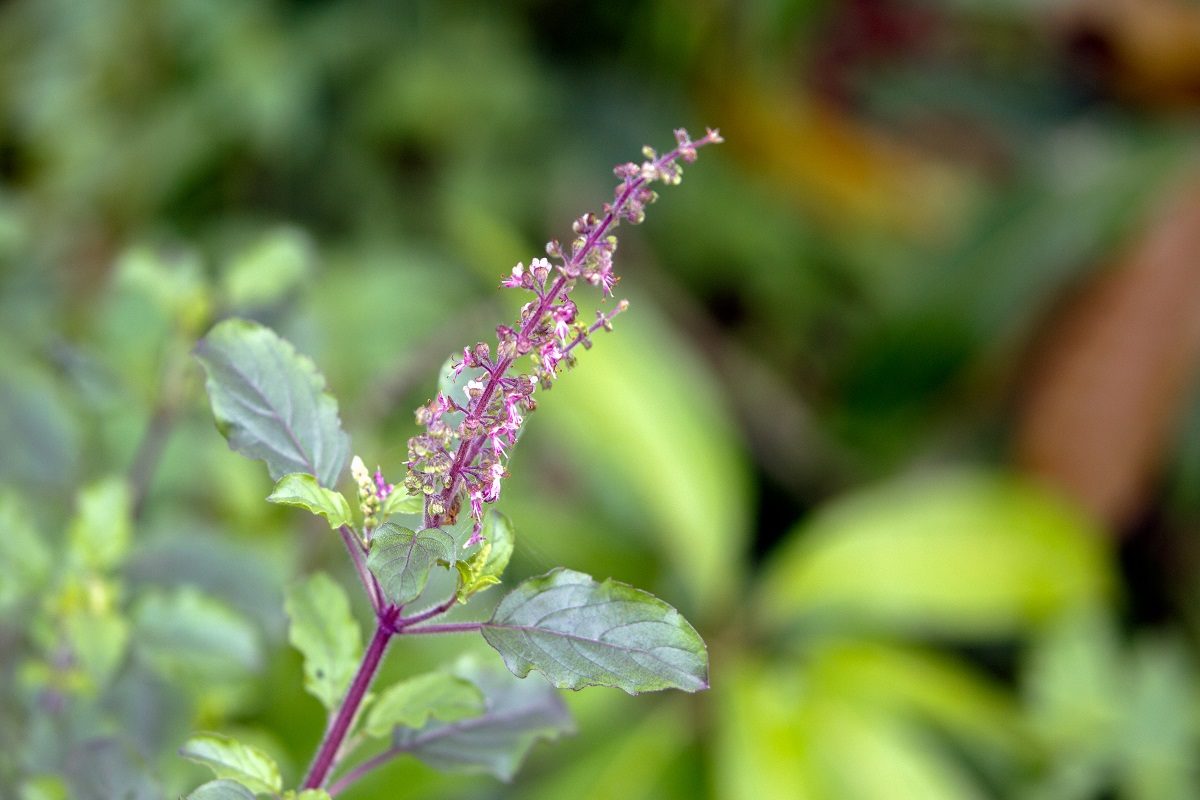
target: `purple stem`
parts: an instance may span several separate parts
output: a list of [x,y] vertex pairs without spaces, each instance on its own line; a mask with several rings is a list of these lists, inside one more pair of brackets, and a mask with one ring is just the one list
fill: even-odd
[[328,790],[331,797],[335,797],[356,782],[366,774],[376,768],[386,763],[405,751],[398,748],[391,748],[368,760],[357,765],[331,785]]
[[322,787],[335,763],[339,751],[361,704],[378,669],[388,644],[393,634],[393,627],[398,610],[389,607],[380,617],[373,637],[364,655],[361,663],[332,723],[323,738],[301,789],[314,789]]
[[[582,264],[591,250],[613,225],[621,211],[637,191],[648,182],[644,177],[630,182],[599,224],[586,239],[584,244],[566,263],[573,267]],[[449,472],[450,482],[441,497],[443,507],[450,508],[453,500],[458,491],[464,469],[476,456],[486,437],[480,435],[461,442]],[[510,356],[496,363],[490,373],[488,382],[472,407],[464,424],[464,429],[469,421],[481,421],[484,412],[501,379],[515,359]],[[517,337],[518,341],[528,337],[565,287],[568,280],[566,276],[560,274],[541,300],[538,308],[526,321]],[[440,524],[445,518],[444,514],[437,518],[427,518],[426,524]],[[659,161],[667,162],[677,157],[679,151],[673,151]]]
[[382,591],[377,580],[367,567],[362,543],[355,531],[347,525],[339,526],[339,532],[354,565],[357,575],[365,590],[373,610],[377,616],[383,611]]
[[456,593],[442,603],[436,606],[407,618],[401,618],[396,621],[394,630],[398,633],[403,631],[403,629],[414,624],[442,614],[449,610],[455,603],[457,599]]
[[396,632],[399,634],[431,634],[450,633],[471,632],[480,630],[485,623],[481,622],[461,622],[457,623],[445,623],[413,627],[406,627]]

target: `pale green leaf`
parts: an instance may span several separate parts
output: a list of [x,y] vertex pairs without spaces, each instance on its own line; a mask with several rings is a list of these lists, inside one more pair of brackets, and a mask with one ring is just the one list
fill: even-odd
[[342,698],[357,668],[362,651],[361,630],[351,613],[349,600],[341,586],[323,573],[316,573],[304,581],[288,588],[284,607],[290,619],[289,640],[304,656],[305,688],[332,710]]
[[135,289],[146,295],[167,315],[170,320],[184,330],[192,330],[201,326],[211,312],[212,300],[204,272],[204,266],[197,254],[173,248],[169,253],[146,246],[137,246],[123,253],[116,267],[116,280],[118,285]]
[[19,800],[69,800],[69,791],[65,783],[60,777],[49,775],[41,775],[22,782],[18,795]]
[[708,659],[705,644],[693,627],[672,607],[648,593],[610,579],[600,584],[585,574],[561,568],[523,582],[499,603],[491,620],[482,625],[482,636],[501,654],[512,673],[522,678],[535,668],[559,688],[577,689],[592,685],[614,686],[633,694],[672,688],[693,692],[708,688]]
[[389,736],[396,726],[419,728],[431,719],[452,722],[477,715],[485,711],[483,694],[474,684],[462,678],[442,672],[431,672],[402,681],[388,688],[374,704],[367,718],[365,729],[369,735],[377,737]]
[[988,796],[940,742],[916,726],[906,712],[860,697],[830,669],[813,676],[799,660],[785,660],[769,665],[746,660],[731,661],[723,672],[722,690],[716,697],[716,794],[729,800],[756,800],[763,797],[812,798],[854,798],[858,800],[893,800],[897,798],[920,798],[924,800],[976,800]]
[[416,514],[422,513],[424,509],[424,495],[409,495],[402,484],[396,486],[392,492],[384,499],[381,505],[379,515],[381,519],[385,521],[390,517],[395,515]]
[[291,473],[279,479],[267,499],[269,502],[301,508],[325,518],[332,529],[351,524],[353,519],[349,503],[341,493],[318,485],[316,478],[312,474],[302,473]]
[[456,565],[460,574],[460,584],[458,592],[459,601],[464,602],[475,594],[501,582],[501,577],[508,564],[514,549],[515,537],[510,521],[503,515],[493,509],[488,511],[484,519],[482,530],[483,540],[479,550],[467,561],[459,561]]
[[209,767],[217,777],[236,781],[255,793],[279,793],[282,788],[282,779],[277,765],[271,757],[255,747],[241,743],[232,738],[214,733],[196,735],[188,739],[179,752],[183,757]]
[[34,518],[22,500],[13,490],[0,491],[0,616],[7,614],[24,600],[33,596],[44,584],[49,575],[52,556],[49,547],[36,529]]
[[292,790],[285,791],[283,795],[283,800],[332,800],[328,792],[322,789],[305,789],[300,791]]
[[452,722],[432,721],[419,729],[397,728],[393,736],[393,748],[410,754],[433,768],[444,771],[491,774],[502,780],[511,780],[528,751],[538,739],[552,740],[575,729],[560,695],[544,681],[536,678],[518,680],[497,664],[485,663],[474,657],[463,657],[452,669],[453,674],[479,688],[484,697],[484,712],[477,716]]
[[375,531],[366,564],[379,581],[389,602],[400,605],[410,602],[419,596],[427,583],[430,570],[439,561],[454,563],[456,558],[456,546],[452,537],[440,529],[432,528],[417,532],[389,523],[385,523]]
[[231,306],[241,308],[269,305],[284,297],[304,281],[312,271],[314,256],[312,244],[302,232],[293,228],[281,228],[269,232],[233,260],[227,268],[222,278],[222,287]]
[[217,425],[233,450],[266,463],[273,480],[300,471],[315,476],[322,487],[334,487],[349,457],[349,440],[341,427],[336,400],[325,391],[325,381],[310,359],[297,353],[293,346],[265,327],[238,318],[221,321],[196,346],[195,353],[207,372],[206,384]]
[[255,794],[240,783],[226,779],[211,781],[199,787],[187,796],[187,800],[254,800]]
[[89,678],[94,688],[101,689],[107,686],[114,676],[124,657],[131,633],[129,622],[110,606],[95,608],[78,608],[65,615],[62,622],[66,638],[77,661]]
[[89,569],[108,570],[120,564],[128,552],[132,536],[131,493],[127,483],[120,477],[111,477],[84,487],[78,495],[77,508],[69,528],[68,541],[69,554],[74,562]]
[[1103,536],[1079,512],[1036,488],[1013,479],[973,473],[949,473],[900,482],[866,490],[837,501],[794,532],[771,563],[761,587],[759,605],[768,624],[787,625],[819,617],[963,637],[1005,636],[1073,609],[1096,605],[1109,593],[1113,580]]

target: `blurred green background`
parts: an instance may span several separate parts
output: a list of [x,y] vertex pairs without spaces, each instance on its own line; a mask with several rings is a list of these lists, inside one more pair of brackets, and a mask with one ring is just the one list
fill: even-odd
[[[302,0],[9,0],[0,11],[0,797],[175,797],[204,778],[174,751],[191,730],[221,729],[268,749],[297,783],[324,725],[283,633],[282,586],[317,567],[353,583],[337,538],[297,512],[268,505],[265,470],[231,453],[213,427],[191,346],[214,320],[234,313],[269,323],[315,359],[328,378],[357,454],[399,479],[416,405],[430,398],[442,360],[517,312],[497,280],[610,195],[612,165],[671,142],[671,128],[718,126],[725,135],[621,242],[618,292],[633,308],[538,405],[500,504],[519,530],[510,582],[561,565],[645,587],[681,608],[710,643],[712,691],[634,698],[599,688],[568,696],[580,733],[534,751],[513,785],[475,776],[446,777],[405,759],[343,796],[367,798],[1169,799],[1199,797],[1200,578],[1200,5],[1188,0],[1099,0],[1072,4],[1009,0],[519,3]],[[386,670],[397,677],[430,667],[470,645],[450,637],[397,643]]]

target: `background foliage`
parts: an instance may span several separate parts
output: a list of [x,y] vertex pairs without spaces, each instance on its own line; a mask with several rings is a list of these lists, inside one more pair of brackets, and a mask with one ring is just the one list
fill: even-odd
[[[236,312],[273,326],[322,366],[363,458],[398,476],[417,403],[428,400],[444,357],[513,315],[496,281],[610,192],[610,166],[668,141],[671,127],[718,125],[727,138],[622,241],[620,291],[634,306],[538,407],[501,503],[521,533],[507,584],[558,564],[646,587],[684,611],[711,645],[713,689],[705,695],[630,699],[612,689],[568,694],[579,735],[535,750],[514,784],[441,775],[405,759],[345,796],[425,798],[1177,798],[1198,796],[1197,634],[1200,502],[1200,408],[1194,395],[1200,340],[1200,177],[1196,170],[1200,8],[1183,0],[1107,0],[1077,5],[953,0],[547,3],[186,0],[18,0],[0,6],[0,734],[0,787],[26,798],[171,796],[202,779],[175,751],[191,730],[220,728],[266,750],[294,782],[321,733],[322,708],[304,693],[301,661],[285,641],[284,586],[319,566],[352,583],[337,541],[320,520],[262,502],[272,484],[214,433],[191,346],[213,321]],[[388,672],[412,675],[457,652],[458,641],[405,642]]]

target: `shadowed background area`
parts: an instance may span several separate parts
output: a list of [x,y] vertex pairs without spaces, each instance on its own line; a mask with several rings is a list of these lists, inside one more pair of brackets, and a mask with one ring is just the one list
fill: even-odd
[[[602,688],[567,695],[579,733],[535,748],[511,785],[480,775],[447,776],[404,758],[340,797],[379,798],[950,800],[984,798],[1159,800],[1200,796],[1200,592],[1200,6],[1186,0],[1094,0],[1077,3],[855,0],[448,3],[316,0],[10,0],[0,13],[0,794],[37,799],[180,796],[205,776],[174,752],[192,730],[223,730],[267,750],[296,784],[325,724],[287,640],[282,587],[317,568],[355,585],[339,541],[319,520],[263,502],[272,485],[260,466],[231,453],[215,430],[191,346],[217,319],[236,314],[272,325],[325,373],[357,455],[401,483],[415,407],[431,397],[443,361],[519,311],[498,280],[611,196],[613,165],[672,145],[672,128],[720,127],[728,143],[706,150],[635,228],[621,228],[617,291],[632,307],[538,403],[498,506],[515,522],[518,544],[506,585],[558,565],[643,586],[682,610],[710,643],[711,692],[633,697]],[[432,668],[466,648],[496,656],[471,637],[398,640],[384,672],[393,678]]]

